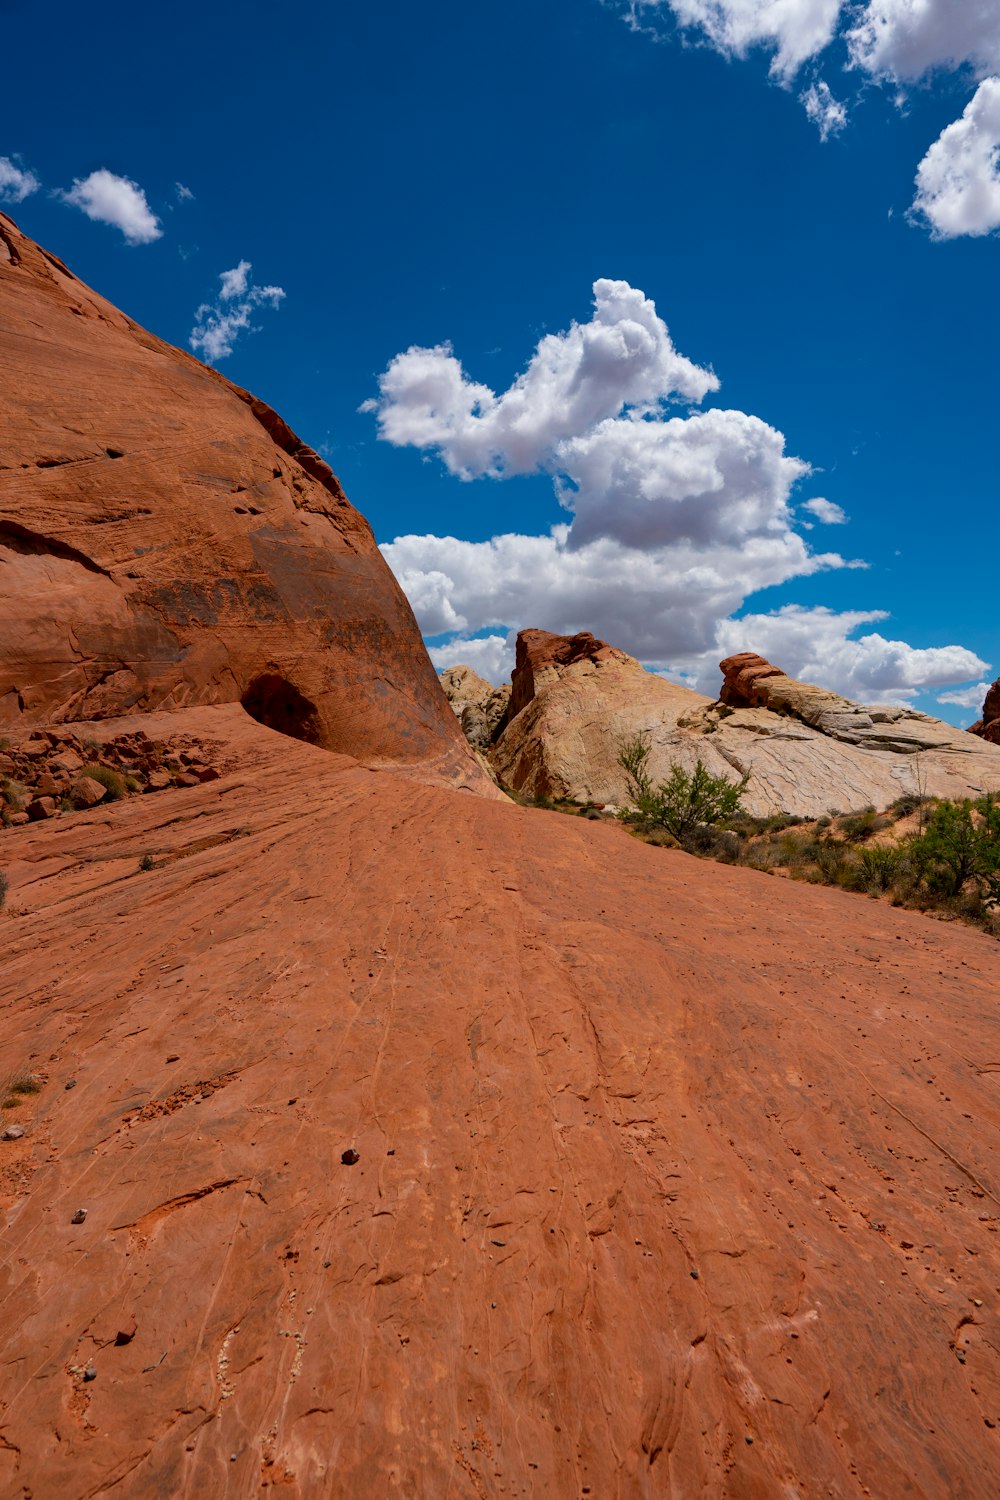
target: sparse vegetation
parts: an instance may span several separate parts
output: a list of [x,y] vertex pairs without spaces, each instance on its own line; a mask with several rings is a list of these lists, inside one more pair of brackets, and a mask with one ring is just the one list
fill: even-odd
[[667,779],[654,787],[648,765],[651,748],[647,737],[640,734],[619,746],[618,762],[625,772],[635,811],[624,814],[627,821],[636,821],[648,829],[665,829],[683,848],[700,836],[700,831],[739,817],[748,776],[735,783],[724,777],[713,776],[699,757],[691,773],[678,764],[672,765]]
[[5,904],[9,886],[8,878],[4,872],[0,870],[0,910],[2,910]]
[[[902,796],[881,814],[871,806],[852,813],[834,812],[812,821],[782,814],[759,818],[742,813],[705,822],[680,839],[645,816],[638,795],[635,812],[624,816],[632,831],[649,843],[683,848],[689,853],[731,864],[740,864],[774,875],[828,885],[952,919],[969,921],[1000,937],[1000,796],[953,802],[919,795]],[[655,796],[644,777],[648,757],[634,741],[627,747],[629,764],[622,763],[640,795]],[[919,826],[902,832],[895,826],[919,811]]]
[[34,1075],[24,1070],[18,1070],[7,1077],[0,1088],[0,1107],[7,1109],[15,1108],[22,1102],[24,1097],[36,1094],[41,1091],[41,1080]]
[[145,872],[151,871],[155,866],[153,855],[147,852],[142,855],[139,864],[140,871]]
[[113,801],[122,800],[127,794],[126,780],[121,773],[109,767],[97,764],[88,764],[83,769],[80,775],[92,778],[106,788],[109,799]]

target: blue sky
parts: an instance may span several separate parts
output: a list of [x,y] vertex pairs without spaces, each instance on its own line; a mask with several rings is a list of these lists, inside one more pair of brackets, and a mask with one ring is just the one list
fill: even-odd
[[633,5],[570,0],[361,5],[175,4],[168,13],[111,0],[94,13],[64,8],[41,37],[37,7],[9,0],[0,9],[7,58],[45,56],[45,69],[8,67],[0,116],[0,194],[21,227],[66,259],[81,276],[162,337],[198,352],[277,407],[301,436],[327,454],[410,594],[439,664],[464,658],[496,678],[510,668],[509,632],[523,625],[595,630],[656,667],[714,692],[720,653],[759,648],[787,669],[864,699],[902,699],[965,724],[979,683],[1000,671],[991,553],[995,550],[998,302],[1000,0],[874,0],[849,8],[825,0],[659,0]]

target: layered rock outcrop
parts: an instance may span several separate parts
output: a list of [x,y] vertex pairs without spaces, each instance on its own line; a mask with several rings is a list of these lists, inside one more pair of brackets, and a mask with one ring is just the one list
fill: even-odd
[[332,471],[266,404],[135,325],[0,215],[0,346],[0,731],[165,707],[241,701],[252,716],[302,739],[371,760],[439,761],[450,774],[478,776],[430,666],[409,606],[382,559],[366,521],[349,503]]
[[510,684],[496,687],[465,664],[447,668],[441,675],[441,684],[454,712],[459,719],[467,739],[476,751],[486,751],[498,733],[507,715],[511,691]]
[[936,719],[906,707],[859,705],[821,688],[794,680],[755,653],[743,653],[722,662],[724,679],[718,702],[645,671],[638,661],[588,635],[561,637],[530,629],[519,636],[509,715],[489,751],[488,760],[505,786],[528,795],[619,805],[627,801],[626,779],[617,759],[621,744],[642,734],[651,746],[649,768],[654,781],[665,778],[674,763],[690,770],[700,758],[712,773],[733,779],[750,774],[744,805],[758,816],[781,812],[810,817],[874,805],[880,809],[909,794],[962,798],[1000,789],[1000,751]]
[[1000,745],[1000,677],[988,690],[983,707],[982,718],[971,727],[971,732],[992,743]]

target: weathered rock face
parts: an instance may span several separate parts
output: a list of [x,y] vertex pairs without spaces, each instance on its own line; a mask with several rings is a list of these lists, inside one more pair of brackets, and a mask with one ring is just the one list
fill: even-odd
[[217,741],[223,778],[0,832],[10,890],[0,922],[0,1055],[41,1087],[4,1112],[0,1162],[0,1492],[3,1496],[327,1500],[452,1499],[761,1500],[851,1497],[994,1500],[1000,1488],[1000,1114],[990,1061],[1000,1057],[995,941],[864,900],[638,845],[620,830],[422,785],[280,737],[227,704],[93,725],[87,736]]
[[265,404],[136,326],[0,216],[0,616],[0,730],[190,704],[242,701],[253,717],[303,739],[370,760],[437,760],[454,774],[478,776],[436,680],[406,601],[378,551],[366,521],[351,507],[329,467]]
[[809,817],[873,805],[882,808],[909,792],[961,798],[1000,788],[1000,752],[935,719],[908,708],[858,705],[820,688],[791,679],[761,657],[749,652],[723,661],[724,682],[718,703],[645,671],[637,661],[590,636],[563,638],[528,630],[520,637],[509,721],[488,756],[501,781],[514,790],[533,795],[621,804],[627,801],[626,779],[617,761],[620,744],[642,733],[652,746],[649,767],[654,780],[664,779],[673,763],[691,770],[699,757],[713,774],[735,779],[749,772],[745,806],[759,816],[781,811]]
[[984,703],[982,719],[971,727],[971,732],[992,743],[1000,745],[1000,677],[988,690]]
[[461,724],[466,737],[475,750],[485,752],[496,736],[507,713],[511,692],[510,685],[494,686],[466,665],[458,665],[447,669],[440,675],[442,688]]

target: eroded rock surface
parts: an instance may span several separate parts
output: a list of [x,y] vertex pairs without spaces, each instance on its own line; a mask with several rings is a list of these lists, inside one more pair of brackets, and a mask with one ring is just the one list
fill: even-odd
[[0,1054],[41,1083],[3,1116],[25,1134],[0,1142],[0,1494],[6,1496],[330,1500],[400,1497],[769,1500],[776,1496],[994,1500],[1000,1486],[1000,1120],[993,1063],[1000,1055],[994,940],[860,899],[636,844],[619,829],[456,793],[288,741],[227,704],[92,726],[93,735],[172,734],[221,745],[223,778],[0,833],[10,890],[0,922]]
[[4,255],[0,267],[0,732],[144,709],[240,700],[261,721],[312,742],[369,760],[438,762],[443,774],[481,779],[437,682],[407,603],[379,553],[368,524],[347,500],[330,468],[266,404],[135,325],[0,215]]
[[510,684],[496,687],[466,665],[456,665],[445,670],[440,676],[441,685],[470,743],[476,751],[485,752],[496,736],[506,716],[511,694]]
[[620,805],[628,801],[626,778],[617,761],[620,746],[640,734],[651,744],[649,768],[654,781],[665,778],[674,763],[691,770],[699,757],[713,774],[736,779],[749,772],[745,806],[757,816],[783,812],[811,817],[873,805],[883,809],[902,795],[919,794],[961,798],[1000,788],[1000,750],[929,716],[905,707],[859,705],[818,687],[793,680],[757,654],[745,653],[723,661],[724,682],[717,703],[644,670],[638,661],[588,635],[560,637],[533,630],[520,635],[508,721],[488,754],[501,782],[525,794]]
[[971,727],[971,732],[992,743],[1000,745],[1000,678],[989,688],[984,702],[981,720]]

